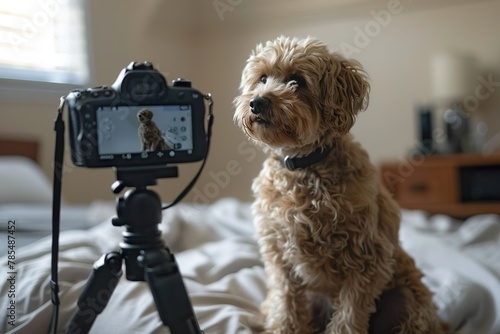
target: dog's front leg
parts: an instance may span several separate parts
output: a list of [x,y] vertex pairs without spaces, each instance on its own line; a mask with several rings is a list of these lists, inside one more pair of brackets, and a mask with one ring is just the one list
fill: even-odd
[[[335,310],[324,334],[367,334],[369,329],[369,323],[370,315],[376,311],[376,300],[377,292],[370,291],[370,287],[358,285],[353,279],[347,287],[343,287],[340,291],[339,295],[335,298],[333,303]],[[379,289],[373,287],[374,291]]]
[[265,301],[262,306],[262,311],[265,317],[265,321],[264,325],[266,330],[264,333],[281,334],[305,334],[312,333],[309,327],[311,316],[311,311],[307,304],[307,301],[305,288],[297,278],[292,276],[290,271],[285,268],[276,268],[268,275],[269,283],[269,290]]
[[147,146],[145,140],[141,138],[141,151],[143,151],[143,152],[147,150],[148,147]]

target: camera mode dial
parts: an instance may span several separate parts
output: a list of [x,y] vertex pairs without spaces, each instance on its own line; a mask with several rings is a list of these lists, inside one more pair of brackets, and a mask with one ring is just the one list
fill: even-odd
[[147,61],[143,61],[145,62],[132,62],[127,68],[130,70],[154,70],[153,64]]
[[191,81],[181,78],[177,78],[179,79],[173,80],[173,86],[176,87],[191,87]]

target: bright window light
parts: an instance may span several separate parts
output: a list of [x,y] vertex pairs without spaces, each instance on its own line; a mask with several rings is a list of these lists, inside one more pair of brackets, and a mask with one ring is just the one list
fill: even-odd
[[85,25],[84,0],[0,0],[0,78],[70,84],[86,84],[89,80],[89,72]]

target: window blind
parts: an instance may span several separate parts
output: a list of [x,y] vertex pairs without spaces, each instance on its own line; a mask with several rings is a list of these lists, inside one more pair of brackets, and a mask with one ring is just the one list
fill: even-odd
[[0,0],[0,78],[38,81],[71,84],[83,84],[89,81],[89,71],[85,25],[84,0]]

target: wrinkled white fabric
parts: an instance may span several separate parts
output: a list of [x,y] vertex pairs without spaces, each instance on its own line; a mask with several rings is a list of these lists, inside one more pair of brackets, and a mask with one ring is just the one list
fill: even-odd
[[[257,314],[259,305],[265,295],[265,278],[256,243],[249,205],[232,199],[223,199],[209,206],[181,205],[165,211],[161,227],[163,240],[176,256],[188,292],[201,328],[208,334],[251,333],[248,324],[251,317]],[[433,230],[426,216],[418,212],[404,212],[401,234],[402,244],[415,258],[426,274],[426,282],[436,293],[436,299],[442,317],[454,324],[464,324],[464,334],[500,333],[500,280],[489,266],[499,269],[500,263],[483,263],[474,259],[475,255],[469,254],[462,243],[449,241],[458,239],[461,224],[449,229]],[[50,239],[19,249],[17,254],[16,297],[16,327],[9,326],[5,317],[0,317],[0,333],[48,333],[52,310],[50,299]],[[60,270],[59,274],[61,307],[58,327],[61,332],[75,310],[76,301],[80,295],[94,262],[104,253],[115,250],[123,238],[121,233],[124,229],[115,227],[108,220],[86,231],[64,231],[60,238]],[[130,282],[122,277],[108,305],[95,322],[90,333],[169,333],[160,321],[148,284],[141,282]],[[6,310],[9,301],[7,297],[8,283],[4,278],[0,282],[0,310]],[[0,260],[1,273],[7,273],[6,257]],[[492,243],[492,238],[474,243],[468,241],[467,245],[479,246],[485,241]],[[493,227],[487,234],[491,237]]]

